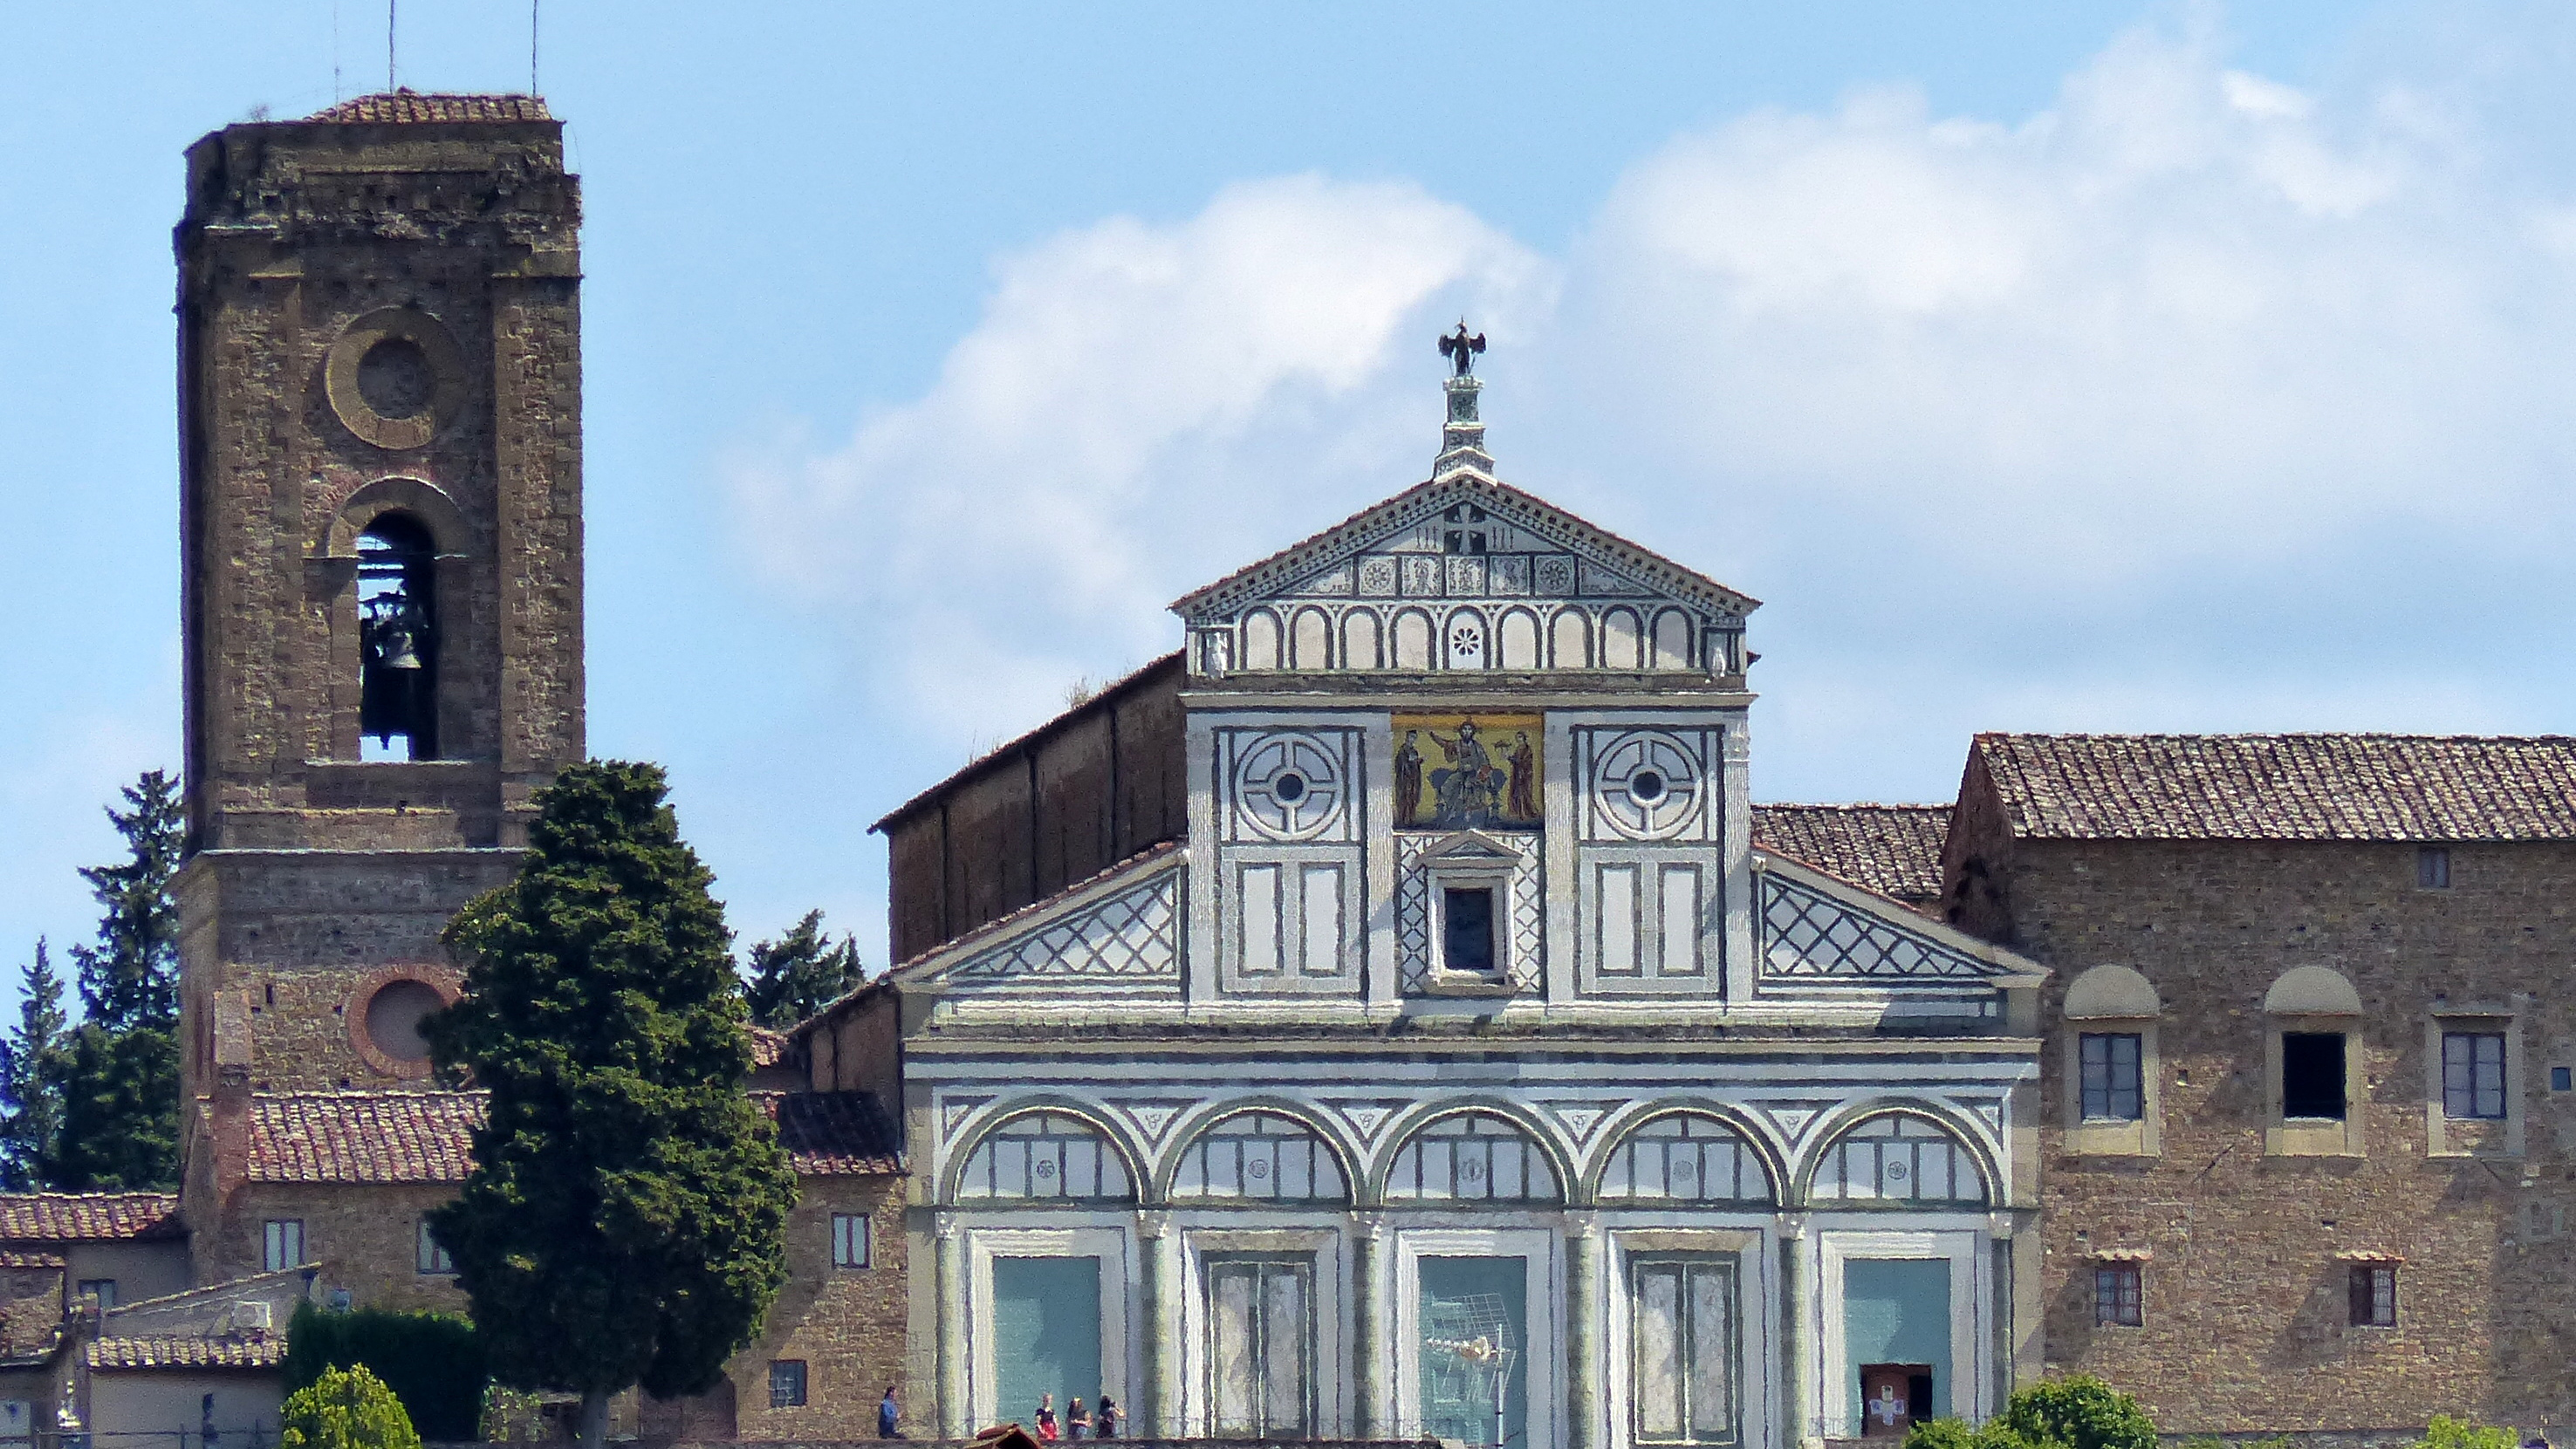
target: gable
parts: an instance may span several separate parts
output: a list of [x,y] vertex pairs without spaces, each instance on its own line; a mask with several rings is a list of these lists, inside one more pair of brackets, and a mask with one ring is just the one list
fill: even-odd
[[1457,471],[1424,484],[1173,604],[1193,635],[1192,668],[1196,673],[1485,670],[1657,672],[1740,675],[1743,620],[1758,602],[1475,471]]
[[2034,986],[2046,976],[2045,968],[1782,855],[1756,850],[1757,991],[1768,998],[1867,999],[1901,1010],[1996,1016],[2001,989]]

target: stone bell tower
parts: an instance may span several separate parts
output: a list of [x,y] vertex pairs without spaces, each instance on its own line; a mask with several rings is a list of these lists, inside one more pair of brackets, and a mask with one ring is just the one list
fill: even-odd
[[535,97],[392,94],[355,99],[303,120],[232,125],[189,148],[186,212],[178,227],[184,675],[189,861],[181,877],[184,1089],[193,1105],[221,1082],[255,1090],[419,1085],[428,1070],[417,1021],[456,989],[438,934],[457,907],[514,870],[537,788],[584,753],[578,183],[564,171],[561,126]]

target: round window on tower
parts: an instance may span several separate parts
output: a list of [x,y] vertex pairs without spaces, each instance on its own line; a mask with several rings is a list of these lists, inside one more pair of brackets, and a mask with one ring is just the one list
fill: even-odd
[[426,970],[396,967],[377,973],[352,994],[348,1015],[351,1041],[367,1064],[380,1074],[401,1077],[424,1077],[430,1070],[429,1045],[422,1028],[426,1018],[457,998],[455,989],[441,980],[428,979]]
[[1628,782],[1628,794],[1640,804],[1650,805],[1662,799],[1667,789],[1666,781],[1660,773],[1651,769],[1643,769],[1632,774]]
[[1277,800],[1292,804],[1303,799],[1307,792],[1307,783],[1303,776],[1292,770],[1277,775],[1271,783],[1271,793]]

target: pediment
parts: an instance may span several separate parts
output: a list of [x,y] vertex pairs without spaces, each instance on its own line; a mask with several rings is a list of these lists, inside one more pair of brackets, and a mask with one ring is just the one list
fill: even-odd
[[1181,902],[1186,854],[1165,848],[982,927],[897,970],[897,978],[912,988],[936,986],[949,993],[1172,993],[1178,990],[1181,958]]
[[1252,607],[1306,600],[1631,600],[1683,606],[1711,624],[1738,628],[1758,601],[1598,527],[1550,503],[1470,469],[1428,481],[1173,603],[1172,608],[1191,626],[1236,622]]
[[1756,919],[1760,979],[1763,989],[1804,986],[1882,990],[2027,987],[2042,981],[2048,972],[2037,963],[1924,916],[1901,903],[1860,889],[1782,855],[1756,850]]
[[1424,850],[1419,860],[1426,864],[1449,861],[1471,861],[1515,865],[1520,861],[1523,852],[1507,842],[1478,830],[1464,830],[1450,834]]

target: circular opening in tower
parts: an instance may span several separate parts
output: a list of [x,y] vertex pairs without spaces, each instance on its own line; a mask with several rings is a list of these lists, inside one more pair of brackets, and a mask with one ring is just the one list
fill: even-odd
[[1667,790],[1667,782],[1659,772],[1650,769],[1638,771],[1630,777],[1627,790],[1634,800],[1641,804],[1651,804],[1663,798]]
[[1278,800],[1285,803],[1296,803],[1306,795],[1308,786],[1303,776],[1293,771],[1288,771],[1276,776],[1272,782],[1272,795]]
[[405,1063],[426,1061],[430,1050],[420,1026],[427,1015],[444,1007],[445,997],[434,987],[418,980],[397,980],[382,986],[370,998],[365,1009],[365,1028],[372,1044],[388,1058]]
[[435,397],[437,381],[435,370],[423,347],[408,337],[388,336],[376,341],[361,357],[357,371],[358,391],[365,404],[379,416],[392,421],[405,421],[427,416]]

